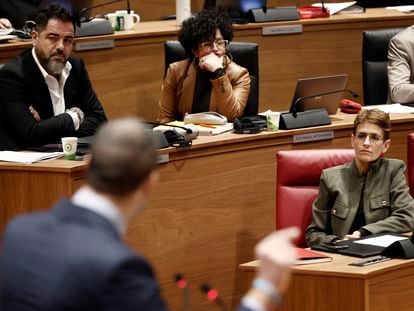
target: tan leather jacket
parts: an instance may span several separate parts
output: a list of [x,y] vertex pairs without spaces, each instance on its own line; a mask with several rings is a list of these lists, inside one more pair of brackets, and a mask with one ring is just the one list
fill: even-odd
[[[159,109],[158,122],[168,122],[176,120],[183,120],[186,111],[191,114],[192,110],[195,87],[197,66],[189,59],[181,61],[170,64],[162,88],[162,93],[159,105]],[[209,111],[215,111],[227,117],[230,122],[236,118],[242,116],[250,91],[250,78],[248,70],[230,61],[227,56],[228,64],[225,70],[225,75],[211,81],[212,85],[212,91],[210,101]]]
[[405,165],[403,161],[395,159],[387,159],[379,158],[370,168],[367,177],[358,174],[354,160],[350,163],[322,170],[318,197],[313,204],[312,213],[312,222],[306,231],[307,244],[312,245],[320,243],[328,243],[336,238],[342,238],[348,234],[357,212],[363,186],[365,180],[365,187],[363,201],[363,208],[366,224],[363,228],[374,234],[384,232],[408,232],[413,230],[414,222],[414,202],[409,192],[405,177]]

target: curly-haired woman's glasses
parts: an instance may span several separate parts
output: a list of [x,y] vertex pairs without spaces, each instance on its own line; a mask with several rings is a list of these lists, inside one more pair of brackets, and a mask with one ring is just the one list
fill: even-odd
[[229,42],[228,40],[217,40],[213,41],[209,41],[203,42],[200,44],[201,48],[207,52],[209,52],[213,49],[214,45],[213,47],[214,44],[218,49],[223,50],[226,48]]

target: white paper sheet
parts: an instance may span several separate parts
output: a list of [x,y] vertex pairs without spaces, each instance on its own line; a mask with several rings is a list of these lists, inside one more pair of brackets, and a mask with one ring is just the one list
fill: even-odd
[[63,156],[63,152],[26,152],[6,151],[0,151],[0,161],[12,162],[29,164],[58,158]]
[[362,244],[367,245],[371,245],[383,247],[387,247],[396,241],[409,239],[407,238],[409,237],[402,237],[391,235],[385,235],[377,237],[369,238],[357,241],[354,241],[354,243]]
[[397,104],[390,104],[366,106],[363,107],[363,109],[372,109],[376,108],[387,113],[414,113],[414,107],[407,106],[396,103]]

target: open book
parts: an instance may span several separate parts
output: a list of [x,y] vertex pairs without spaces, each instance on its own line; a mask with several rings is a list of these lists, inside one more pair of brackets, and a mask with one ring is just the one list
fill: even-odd
[[296,248],[297,253],[297,257],[298,257],[295,263],[296,265],[311,264],[319,263],[328,262],[332,261],[332,257],[329,256],[309,249],[301,248]]

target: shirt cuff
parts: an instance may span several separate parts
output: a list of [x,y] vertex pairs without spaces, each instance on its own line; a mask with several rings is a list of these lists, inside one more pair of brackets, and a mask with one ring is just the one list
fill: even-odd
[[364,228],[359,228],[361,229],[356,230],[360,232],[360,235],[361,237],[365,236],[370,235],[373,233],[368,230]]
[[73,123],[76,131],[77,130],[78,130],[80,126],[80,121],[78,113],[75,112],[68,109],[67,108],[66,113],[70,115],[73,121]]
[[251,310],[256,311],[266,311],[266,309],[262,302],[257,299],[253,297],[248,296],[244,296],[241,301],[241,305]]

